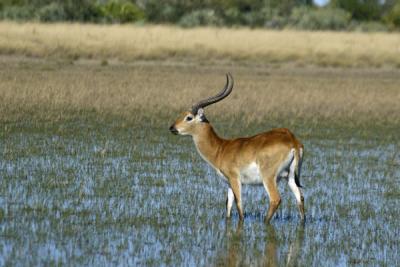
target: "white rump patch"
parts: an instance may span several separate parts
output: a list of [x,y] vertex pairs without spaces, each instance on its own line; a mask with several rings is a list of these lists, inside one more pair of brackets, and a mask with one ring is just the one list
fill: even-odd
[[[293,159],[290,165],[289,171],[289,175],[288,184],[289,186],[296,198],[296,200],[300,205],[301,203],[301,193],[300,188],[296,185],[295,178],[295,169],[297,164],[296,159]],[[300,157],[300,163],[298,164],[301,164],[301,159]],[[301,153],[299,154],[302,154],[302,150]]]
[[291,190],[295,196],[296,200],[300,205],[301,202],[301,192],[299,186],[298,188],[295,182],[294,176],[290,176],[289,179],[288,184]]
[[291,174],[289,172],[290,170],[290,166],[293,161],[294,163],[294,158],[295,150],[296,149],[292,148],[289,153],[284,162],[279,166],[276,176],[279,177],[289,177],[287,176]]

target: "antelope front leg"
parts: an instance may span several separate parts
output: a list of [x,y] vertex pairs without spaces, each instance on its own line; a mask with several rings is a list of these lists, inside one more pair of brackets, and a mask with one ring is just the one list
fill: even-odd
[[242,207],[241,196],[241,184],[238,178],[237,179],[235,175],[234,177],[230,176],[233,177],[229,179],[230,185],[231,190],[233,191],[234,197],[239,215],[240,220],[244,220],[244,215]]
[[230,218],[231,214],[231,210],[233,203],[234,199],[235,199],[233,191],[231,188],[228,188],[227,200],[226,200],[227,218]]

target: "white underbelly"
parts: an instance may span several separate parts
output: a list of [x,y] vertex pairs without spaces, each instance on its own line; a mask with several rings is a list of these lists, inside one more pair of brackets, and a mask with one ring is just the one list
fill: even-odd
[[[256,162],[253,162],[248,165],[242,168],[239,173],[240,177],[240,181],[242,184],[259,185],[263,185],[263,178],[261,174],[260,168]],[[291,164],[294,158],[294,154],[295,150],[291,148],[291,150],[285,161],[280,165],[276,174],[277,182],[282,178],[289,178],[289,173]],[[225,182],[229,182],[228,180],[220,170],[216,168],[216,170],[219,175]]]
[[260,170],[258,165],[254,162],[240,170],[240,180],[242,184],[254,184],[252,185],[262,184],[263,182]]

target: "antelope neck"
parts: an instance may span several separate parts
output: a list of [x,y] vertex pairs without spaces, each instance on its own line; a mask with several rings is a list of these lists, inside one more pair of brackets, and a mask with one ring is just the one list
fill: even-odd
[[203,158],[205,160],[215,168],[217,168],[218,163],[217,160],[220,149],[225,140],[218,136],[211,125],[207,123],[202,130],[195,134],[193,137],[194,142],[198,151]]

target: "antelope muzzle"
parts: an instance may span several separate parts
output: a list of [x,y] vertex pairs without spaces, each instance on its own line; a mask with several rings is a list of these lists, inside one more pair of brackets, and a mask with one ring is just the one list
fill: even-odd
[[179,133],[174,124],[172,125],[171,125],[169,129],[171,133],[175,134],[173,135],[178,135],[178,133]]

